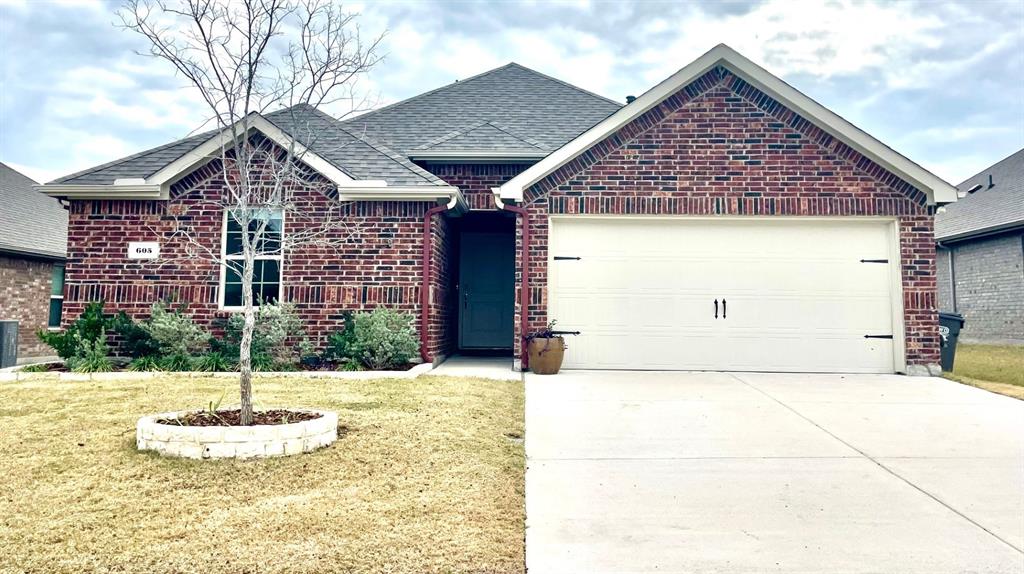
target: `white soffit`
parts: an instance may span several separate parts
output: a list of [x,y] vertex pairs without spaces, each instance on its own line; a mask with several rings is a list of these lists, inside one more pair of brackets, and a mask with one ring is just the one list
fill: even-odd
[[808,120],[888,170],[926,193],[930,204],[955,202],[957,198],[956,188],[889,147],[813,100],[724,44],[720,44],[646,92],[635,100],[498,188],[502,199],[520,201],[525,190],[666,99],[716,66],[722,66]]

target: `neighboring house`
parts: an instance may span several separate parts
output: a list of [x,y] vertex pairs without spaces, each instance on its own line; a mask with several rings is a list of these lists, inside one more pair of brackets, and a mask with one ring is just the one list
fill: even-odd
[[968,342],[1024,344],[1024,150],[1020,150],[958,185],[962,198],[956,203],[947,207],[936,216],[935,235],[938,246],[937,265],[940,310],[962,314],[966,322],[959,338]]
[[19,358],[52,356],[54,352],[37,338],[36,332],[60,325],[63,293],[64,263],[66,252],[68,214],[59,201],[36,190],[37,182],[0,162],[0,320],[19,320],[18,352]]
[[[568,343],[567,368],[652,369],[722,369],[778,371],[934,372],[939,359],[933,221],[936,206],[956,200],[956,189],[810,99],[726,46],[718,46],[625,106],[513,63],[342,122],[308,107],[291,108],[255,118],[259,132],[282,145],[294,137],[311,150],[303,160],[337,188],[337,197],[312,194],[309,199],[329,207],[343,201],[349,219],[367,232],[340,254],[309,249],[266,260],[261,293],[295,303],[315,338],[339,328],[343,312],[385,305],[414,314],[421,325],[424,359],[433,362],[458,351],[499,350],[522,357],[522,334],[557,319],[559,329],[582,332]],[[193,261],[159,269],[126,259],[126,241],[161,241],[161,253],[180,254],[183,248],[161,231],[180,217],[209,232],[210,249],[221,249],[225,215],[202,209],[203,195],[223,193],[216,169],[204,167],[218,144],[206,133],[60,179],[41,189],[70,203],[70,238],[65,317],[75,316],[90,300],[101,299],[130,313],[145,314],[154,300],[171,294],[190,302],[199,320],[212,323],[239,303],[238,287],[215,266]]]

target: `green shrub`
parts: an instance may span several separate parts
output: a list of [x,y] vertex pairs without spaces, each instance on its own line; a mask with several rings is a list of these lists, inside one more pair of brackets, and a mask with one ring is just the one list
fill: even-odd
[[369,313],[358,313],[353,316],[353,336],[348,346],[350,357],[358,361],[371,370],[380,370],[405,366],[415,358],[419,351],[419,342],[413,324],[412,316],[387,309],[382,306]]
[[160,354],[160,344],[151,334],[147,324],[138,322],[121,310],[112,321],[111,327],[122,339],[121,349],[132,358],[150,357]]
[[53,332],[42,330],[38,331],[37,335],[40,340],[52,347],[59,356],[66,361],[75,357],[83,356],[87,352],[96,350],[91,348],[97,340],[105,339],[105,333],[113,320],[108,316],[103,314],[104,301],[90,302],[84,309],[82,314],[63,331]]
[[260,372],[269,372],[275,370],[275,362],[273,358],[266,354],[260,353],[251,355],[251,367],[253,371]]
[[342,314],[344,324],[342,329],[331,334],[327,338],[327,342],[324,353],[324,359],[331,361],[342,362],[351,357],[350,352],[351,344],[354,338],[354,324],[352,312],[347,311]]
[[223,372],[236,370],[236,365],[232,363],[230,359],[220,352],[212,351],[198,358],[195,362],[194,366],[195,370],[205,372]]
[[134,359],[127,365],[127,370],[134,372],[149,372],[160,371],[160,362],[155,356],[142,356]]
[[[271,362],[264,370],[270,370],[273,363],[288,364],[298,364],[303,357],[311,353],[311,347],[303,328],[303,324],[296,311],[294,304],[288,303],[266,303],[257,308],[256,320],[251,351],[252,360],[255,368],[257,356],[266,356]],[[239,313],[231,316],[226,324],[224,341],[215,345],[215,349],[232,358],[238,357],[244,318],[243,314]]]
[[49,365],[45,363],[38,363],[25,366],[20,369],[20,372],[32,373],[45,372],[49,372]]
[[159,360],[159,364],[160,370],[175,372],[193,371],[193,360],[190,355],[181,353],[174,353],[166,355]]
[[209,346],[210,336],[206,330],[195,324],[190,316],[184,313],[185,306],[170,310],[167,302],[158,302],[153,305],[151,315],[144,327],[158,346],[160,353],[165,356],[179,355],[184,356],[194,355],[203,351]]
[[[79,348],[79,354],[66,360],[65,364],[72,372],[83,373],[107,372],[113,370],[113,365],[109,357],[109,347],[105,341],[105,337],[102,333],[100,338],[91,342],[87,341],[81,340]],[[81,339],[82,335],[75,333]]]

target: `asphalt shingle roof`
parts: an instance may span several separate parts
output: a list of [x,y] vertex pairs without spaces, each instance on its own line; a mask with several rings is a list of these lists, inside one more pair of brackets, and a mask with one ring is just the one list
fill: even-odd
[[0,250],[62,258],[66,256],[68,214],[57,199],[47,196],[32,188],[37,182],[0,162]]
[[[451,133],[455,129],[479,122],[497,122],[517,136],[533,139],[547,150],[557,149],[619,109],[622,104],[513,63],[501,67],[344,121],[345,126],[361,128],[369,136],[405,153]],[[477,151],[474,141],[467,140],[464,151]]]
[[334,118],[309,105],[302,105],[266,115],[267,119],[308,147],[321,157],[356,179],[365,180],[384,179],[391,185],[444,185],[443,181],[410,161],[407,157],[356,131],[348,130]]
[[[939,241],[960,238],[1020,224],[1024,225],[1024,148],[961,183],[957,187],[962,193],[979,184],[980,189],[946,206],[944,212],[936,214],[935,227],[935,236]],[[988,187],[990,174],[992,178],[993,187]]]
[[513,151],[520,152],[548,153],[552,150],[536,140],[515,134],[510,130],[493,121],[475,123],[463,129],[452,132],[418,147],[414,151],[426,150],[441,151],[462,151],[471,150],[505,152]]
[[[267,119],[301,141],[317,154],[356,179],[385,180],[391,185],[440,185],[444,182],[412,162],[408,157],[414,150],[496,152],[551,152],[620,108],[621,104],[513,63],[341,122],[309,106],[297,106],[264,115]],[[214,135],[209,131],[57,179],[50,183],[108,185],[119,179],[149,177]]]

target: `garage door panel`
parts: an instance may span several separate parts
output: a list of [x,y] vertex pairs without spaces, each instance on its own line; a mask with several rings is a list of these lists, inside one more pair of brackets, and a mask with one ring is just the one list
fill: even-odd
[[[565,368],[676,369],[709,369],[813,371],[893,372],[893,341],[863,338],[865,334],[892,335],[891,267],[887,264],[862,263],[860,259],[887,259],[891,240],[887,222],[851,222],[847,220],[781,221],[777,218],[743,220],[561,218],[552,221],[551,255],[576,257],[580,260],[550,261],[550,314],[564,330],[580,330],[583,334],[570,340]],[[728,300],[727,318],[714,318],[714,301]]]

